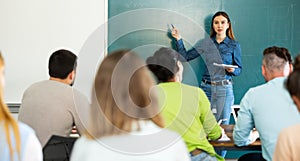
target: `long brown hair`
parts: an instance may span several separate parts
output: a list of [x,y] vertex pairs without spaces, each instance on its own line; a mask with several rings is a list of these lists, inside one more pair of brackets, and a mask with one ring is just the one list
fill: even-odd
[[[294,66],[294,70],[288,77],[285,83],[287,89],[291,96],[296,96],[300,101],[300,54],[298,54],[295,58]],[[298,107],[299,109],[300,111],[300,107]]]
[[213,22],[215,18],[215,17],[220,16],[222,16],[226,18],[229,24],[229,28],[226,31],[226,35],[233,40],[235,40],[235,38],[232,28],[231,22],[229,17],[227,13],[223,11],[219,11],[217,12],[216,12],[212,18],[211,23],[210,37],[214,37],[216,35],[216,31],[213,28]]
[[[11,160],[15,160],[13,158],[14,151],[15,151],[19,154],[18,155],[20,159],[20,135],[17,121],[12,117],[6,104],[5,103],[3,93],[3,88],[4,88],[1,83],[0,88],[0,122],[3,122],[4,128],[5,133],[7,142],[9,147],[10,156]],[[4,59],[0,51],[0,68],[4,68]],[[14,148],[11,141],[12,140],[15,139],[16,144]],[[11,130],[11,128],[14,135],[11,135],[10,136]],[[11,136],[15,137],[13,138],[11,138]]]
[[94,139],[99,138],[104,136],[117,135],[132,131],[132,125],[135,124],[139,127],[138,120],[151,120],[158,126],[163,127],[164,123],[160,114],[159,113],[158,100],[155,93],[151,90],[155,83],[148,69],[143,61],[134,53],[128,50],[118,50],[108,55],[101,64],[96,74],[92,96],[92,105],[90,121],[90,125],[88,128],[88,137]]

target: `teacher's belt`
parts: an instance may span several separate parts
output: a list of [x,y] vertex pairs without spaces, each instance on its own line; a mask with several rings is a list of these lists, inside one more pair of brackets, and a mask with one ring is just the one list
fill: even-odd
[[194,156],[198,155],[203,152],[205,152],[203,150],[199,149],[195,149],[189,153],[193,156]]
[[209,84],[213,86],[219,86],[232,84],[232,81],[230,80],[225,79],[225,80],[214,81],[210,81],[205,79],[202,79],[202,82],[206,84]]

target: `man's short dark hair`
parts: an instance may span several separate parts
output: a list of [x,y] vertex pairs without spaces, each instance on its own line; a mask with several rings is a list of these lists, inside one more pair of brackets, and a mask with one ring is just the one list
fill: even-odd
[[287,49],[280,48],[280,47],[273,46],[266,48],[263,52],[263,64],[266,68],[272,72],[279,71],[283,71],[285,66],[288,61],[288,63],[293,59],[289,58],[290,55]]
[[278,57],[284,60],[285,61],[289,62],[290,64],[292,63],[292,59],[291,55],[288,50],[288,49],[281,47],[274,46],[266,48],[263,52],[264,57],[265,56],[269,54],[274,54]]
[[63,79],[67,78],[68,74],[75,70],[77,65],[77,56],[73,53],[70,51],[63,49],[61,49],[56,51],[50,56],[49,61],[49,65],[48,67],[49,71],[49,75],[52,77]]

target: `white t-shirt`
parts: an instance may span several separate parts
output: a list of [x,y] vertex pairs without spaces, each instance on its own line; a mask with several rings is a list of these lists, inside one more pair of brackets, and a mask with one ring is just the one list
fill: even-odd
[[142,124],[140,131],[135,131],[129,134],[111,136],[98,139],[94,140],[89,139],[83,136],[77,140],[75,144],[72,152],[71,161],[103,161],[117,161],[115,160],[122,161],[165,161],[190,161],[189,154],[185,144],[181,138],[178,134],[168,130],[160,128],[153,123],[149,121]]
[[[13,154],[14,160],[19,161],[42,161],[43,159],[42,149],[41,145],[34,132],[30,127],[25,124],[18,122],[19,129],[20,133],[21,142],[20,145],[21,149],[20,154],[20,160],[16,159],[18,158],[18,154],[15,150]],[[10,157],[9,148],[7,142],[6,137],[3,126],[3,122],[0,122],[0,161],[5,160],[9,161],[11,159]],[[14,148],[15,146],[15,141],[12,129],[11,128],[10,134],[11,142],[13,145]]]
[[40,143],[38,139],[35,134],[31,133],[28,137],[27,144],[25,146],[24,150],[23,161],[42,161],[43,159],[42,148]]

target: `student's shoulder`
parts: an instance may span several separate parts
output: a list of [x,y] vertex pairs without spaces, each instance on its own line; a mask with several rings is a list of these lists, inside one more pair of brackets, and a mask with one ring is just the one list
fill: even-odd
[[28,86],[27,90],[35,88],[37,88],[42,85],[46,83],[47,81],[48,80],[45,80],[41,81],[35,82]]
[[249,88],[247,92],[248,93],[252,93],[250,94],[255,93],[259,93],[265,91],[266,89],[267,84],[265,82],[264,84],[260,84]]
[[199,87],[186,84],[182,83],[182,87],[186,88],[187,89],[192,91],[203,92],[203,90]]
[[64,84],[57,81],[49,80],[41,80],[43,81],[39,81],[34,83],[29,86],[26,90],[33,90],[42,88],[44,89],[48,87],[51,88],[56,87],[61,88],[59,87],[63,87],[67,86],[65,85]]
[[191,89],[196,90],[198,87],[190,85],[189,84],[181,83],[181,85],[182,87]]
[[300,123],[298,124],[296,124],[283,129],[282,129],[281,133],[292,134],[296,134],[297,136],[300,131]]
[[279,141],[281,145],[283,143],[287,144],[288,143],[299,142],[300,140],[298,139],[295,140],[295,138],[298,138],[298,135],[300,131],[300,124],[295,124],[297,125],[293,125],[282,129],[279,134],[278,139],[278,143]]
[[20,132],[28,135],[30,134],[34,134],[35,132],[31,127],[24,123],[19,121],[18,123],[19,129]]
[[247,92],[245,94],[243,98],[244,99],[246,99],[251,102],[253,100],[261,99],[263,100],[266,98],[261,96],[265,96],[268,95],[274,91],[274,87],[270,86],[266,83],[260,85],[259,85],[258,85],[254,87],[249,88]]
[[74,96],[74,97],[78,97],[82,98],[87,99],[87,96],[82,92],[78,89],[73,87],[72,89]]
[[282,77],[283,78],[275,78],[269,81],[250,88],[248,91],[248,92],[253,93],[263,93],[267,92],[272,91],[276,88],[280,88],[280,86],[283,90],[282,86],[284,85],[284,82],[286,78]]

